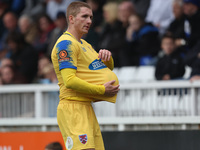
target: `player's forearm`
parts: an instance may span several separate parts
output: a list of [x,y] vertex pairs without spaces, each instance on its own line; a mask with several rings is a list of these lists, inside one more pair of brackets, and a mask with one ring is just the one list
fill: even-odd
[[77,91],[82,93],[94,95],[96,94],[103,95],[105,92],[105,86],[103,85],[95,85],[87,82],[79,78],[75,75],[76,71],[75,69],[71,69],[67,68],[69,69],[63,69],[61,70],[61,74],[63,78],[64,83],[67,88]]
[[109,61],[103,61],[104,64],[111,70],[115,69],[114,68],[114,62],[112,56]]

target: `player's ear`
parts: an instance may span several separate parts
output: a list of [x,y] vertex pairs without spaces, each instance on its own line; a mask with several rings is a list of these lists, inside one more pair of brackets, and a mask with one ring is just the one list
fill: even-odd
[[69,16],[69,22],[72,24],[74,24],[74,16],[70,15]]

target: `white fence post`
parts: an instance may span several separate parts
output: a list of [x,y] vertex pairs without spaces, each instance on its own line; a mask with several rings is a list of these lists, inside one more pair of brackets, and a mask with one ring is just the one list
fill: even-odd
[[42,106],[43,108],[42,103],[42,91],[35,91],[35,118],[41,118],[42,116]]
[[195,87],[191,88],[191,93],[190,106],[191,112],[191,116],[195,116],[195,108],[194,110],[195,102],[195,88],[193,88]]

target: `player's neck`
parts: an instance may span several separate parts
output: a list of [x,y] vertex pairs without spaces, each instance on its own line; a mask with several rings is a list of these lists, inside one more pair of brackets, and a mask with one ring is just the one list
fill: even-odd
[[68,28],[67,31],[68,32],[72,34],[76,39],[77,41],[81,42],[81,40],[82,34],[80,34],[75,30],[71,30],[73,29]]

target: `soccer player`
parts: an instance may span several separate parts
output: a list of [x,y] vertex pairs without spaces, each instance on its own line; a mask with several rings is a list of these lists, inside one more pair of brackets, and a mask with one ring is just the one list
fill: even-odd
[[57,41],[53,49],[51,56],[55,71],[59,82],[58,84],[60,88],[60,101],[57,110],[57,121],[65,143],[67,150],[104,150],[104,145],[99,125],[91,104],[93,102],[102,101],[115,102],[117,94],[119,90],[119,85],[117,77],[111,70],[114,68],[113,60],[110,51],[102,49],[98,53],[93,49],[91,45],[81,38],[85,34],[87,33],[92,23],[92,19],[93,15],[90,7],[87,3],[81,2],[73,2],[68,6],[66,15],[68,24],[68,29]]

